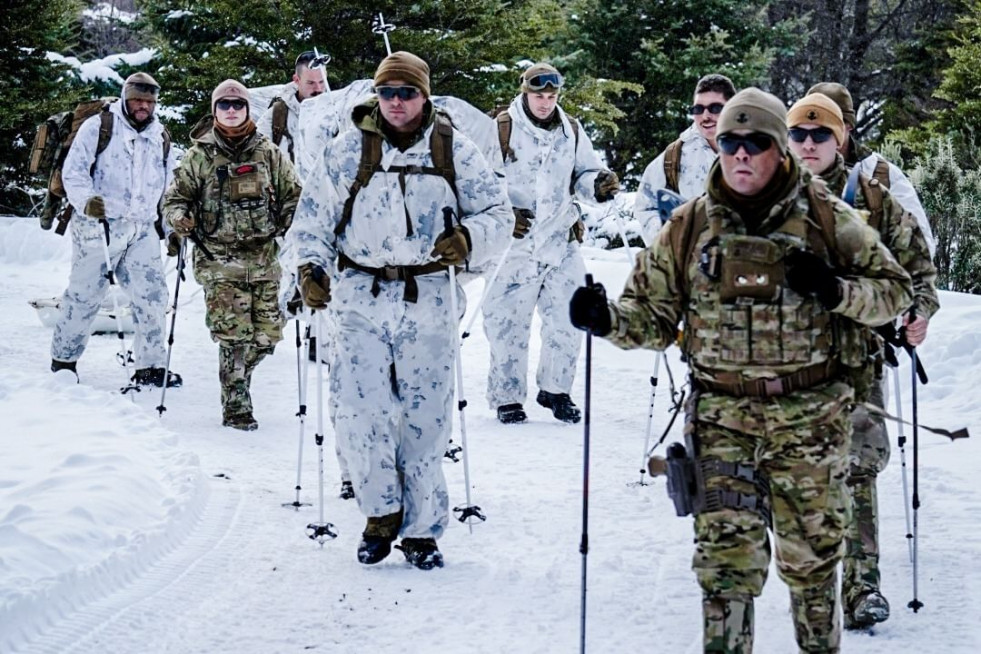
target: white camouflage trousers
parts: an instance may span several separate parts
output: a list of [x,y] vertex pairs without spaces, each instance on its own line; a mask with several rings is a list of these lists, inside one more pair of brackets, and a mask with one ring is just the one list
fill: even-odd
[[541,322],[541,349],[536,379],[539,389],[552,393],[569,393],[572,387],[582,340],[582,333],[571,325],[569,314],[569,304],[575,289],[584,283],[585,266],[578,248],[570,245],[559,266],[551,266],[531,260],[528,254],[512,251],[482,305],[484,331],[490,346],[490,365],[486,397],[491,409],[514,403],[524,404],[527,396],[527,376],[530,332],[533,315],[537,306]]
[[[349,269],[341,274],[329,306],[334,318],[334,341],[331,347],[330,407],[339,448],[347,463],[359,507],[366,517],[380,517],[405,509],[401,535],[408,538],[440,538],[448,523],[449,498],[441,461],[451,436],[454,386],[453,329],[459,329],[460,316],[450,316],[449,285],[447,274],[417,276],[418,302],[410,303],[403,301],[404,282],[381,282],[377,298],[370,293],[374,277]],[[459,311],[465,310],[461,292]]]
[[[165,325],[168,291],[161,258],[160,241],[152,224],[110,219],[109,257],[113,267],[116,283],[130,296],[135,332],[132,349],[136,368],[164,367],[166,362]],[[77,214],[70,223],[73,251],[72,265],[68,285],[62,298],[59,317],[52,336],[51,355],[53,359],[68,362],[77,361],[85,350],[93,323],[110,283],[106,276],[105,239],[102,223]]]

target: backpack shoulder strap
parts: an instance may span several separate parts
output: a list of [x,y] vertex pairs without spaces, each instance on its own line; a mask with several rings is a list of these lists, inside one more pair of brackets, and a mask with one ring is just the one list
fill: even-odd
[[664,152],[663,166],[666,182],[666,188],[676,193],[679,193],[680,163],[683,143],[680,138],[668,145]]
[[110,104],[106,103],[100,113],[100,126],[96,151],[96,156],[105,151],[111,139],[114,120],[114,116],[109,109]]
[[287,122],[288,118],[288,108],[285,101],[281,98],[277,96],[271,100],[269,107],[272,111],[272,130],[271,139],[275,145],[279,146],[284,136],[286,136],[292,144],[293,139],[288,130]]
[[381,137],[378,133],[371,131],[361,131],[362,141],[361,156],[356,177],[349,190],[349,196],[345,202],[342,213],[342,217],[334,231],[335,236],[340,236],[351,221],[354,201],[359,191],[367,185],[381,161],[382,141]]
[[[807,238],[809,246],[819,253],[823,253],[835,266],[839,265],[836,243],[835,220],[831,195],[824,181],[813,176],[807,186],[808,200],[811,216],[814,220],[807,231]],[[812,228],[815,222],[818,229]]]
[[868,225],[877,231],[881,229],[884,212],[883,187],[878,178],[868,178],[861,175],[860,182],[866,203],[866,207],[869,213]]
[[688,268],[697,242],[698,236],[703,230],[707,220],[704,202],[699,204],[696,199],[691,199],[675,210],[672,221],[677,221],[672,227],[670,235],[670,245],[675,258],[676,274],[681,282],[680,287],[686,294],[690,283]]
[[877,180],[882,187],[887,189],[890,188],[890,172],[889,163],[884,159],[878,156],[876,165],[873,171],[872,177]]
[[579,136],[579,123],[575,116],[566,113],[566,116],[569,121],[573,134],[574,141],[573,160],[573,171],[571,175],[569,189],[571,195],[575,196],[575,184],[577,177],[575,173],[575,160],[578,152]]
[[445,179],[453,191],[454,195],[458,196],[455,181],[455,167],[453,159],[453,128],[452,123],[448,116],[441,111],[437,111],[435,117],[435,123],[430,140],[430,147],[434,166],[438,171],[439,175]]
[[498,139],[500,144],[502,155],[504,161],[516,161],[515,151],[509,146],[512,129],[512,119],[508,111],[505,110],[495,116],[498,130]]

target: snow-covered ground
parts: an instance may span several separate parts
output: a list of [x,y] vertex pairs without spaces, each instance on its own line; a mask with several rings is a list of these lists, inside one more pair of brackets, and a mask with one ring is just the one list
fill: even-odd
[[[294,324],[274,356],[256,371],[254,393],[259,431],[244,433],[220,427],[217,351],[204,326],[202,297],[193,279],[181,289],[172,368],[184,375],[184,388],[168,391],[164,415],[158,416],[159,393],[118,394],[124,374],[114,360],[116,337],[94,336],[78,366],[82,382],[48,372],[50,331],[42,326],[27,300],[59,294],[67,280],[69,241],[38,229],[33,219],[0,218],[0,424],[0,652],[395,652],[573,652],[579,648],[584,429],[559,423],[531,400],[528,425],[500,426],[482,398],[489,351],[478,322],[463,350],[472,497],[489,519],[472,530],[454,520],[441,544],[447,567],[424,573],[408,566],[398,551],[374,568],[357,564],[354,553],[364,523],[354,503],[340,500],[330,427],[326,427],[324,513],[340,535],[321,546],[304,535],[307,523],[319,521],[315,404],[312,395],[303,450],[301,510],[281,507],[295,498],[298,434]],[[880,479],[884,588],[894,615],[872,635],[845,634],[844,652],[981,652],[981,501],[979,497],[981,395],[971,390],[981,375],[981,298],[946,293],[920,353],[932,380],[918,391],[921,422],[948,428],[969,426],[976,438],[955,442],[920,431],[919,614],[905,608],[912,595],[912,569],[907,548],[899,451]],[[587,651],[697,653],[701,648],[700,595],[691,570],[692,520],[675,517],[661,482],[639,486],[653,352],[623,352],[600,340],[594,344],[589,522]],[[756,608],[757,652],[795,652],[787,592],[774,572]],[[624,252],[587,249],[588,268],[615,296],[628,273]],[[669,402],[666,370],[662,365],[654,416],[657,434],[667,423]],[[445,463],[454,506],[464,502],[463,464]],[[667,357],[679,385],[684,371],[674,350]],[[468,287],[472,311],[484,283],[475,280]],[[584,359],[573,397],[583,405]],[[904,361],[899,373],[908,399],[909,361]],[[537,363],[537,334],[532,346],[532,366]]]

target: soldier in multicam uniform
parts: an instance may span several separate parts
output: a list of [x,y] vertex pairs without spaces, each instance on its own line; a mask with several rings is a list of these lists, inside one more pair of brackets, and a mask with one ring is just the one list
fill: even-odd
[[574,324],[624,347],[664,349],[675,341],[678,321],[684,319],[686,349],[694,391],[688,410],[686,436],[696,483],[694,571],[703,590],[704,652],[747,653],[752,651],[754,598],[761,593],[770,562],[769,526],[774,533],[778,572],[789,587],[797,642],[802,653],[839,652],[836,570],[851,513],[846,484],[850,431],[848,411],[853,397],[846,368],[863,361],[862,340],[839,328],[855,323],[881,325],[909,305],[913,296],[909,276],[855,211],[829,194],[824,185],[787,152],[786,110],[779,99],[752,87],[733,96],[720,115],[717,140],[721,157],[710,173],[707,194],[680,207],[652,246],[642,253],[618,303],[608,303],[602,284],[577,289],[569,310]]
[[[116,279],[129,296],[137,329],[132,350],[136,367],[134,382],[163,386],[166,355],[164,336],[167,290],[161,257],[159,236],[153,224],[158,219],[158,204],[176,163],[173,150],[164,147],[164,130],[155,113],[160,85],[147,73],[134,73],[125,80],[120,101],[112,103],[108,110],[113,118],[111,135],[104,151],[97,155],[101,118],[97,114],[82,124],[64,162],[63,180],[68,199],[77,212],[71,223],[73,253],[71,273],[51,342],[52,371],[67,369],[76,372],[77,361],[85,350],[92,325],[107,289],[104,223],[108,225],[110,237],[108,248]],[[180,375],[170,372],[167,386],[180,386]]]
[[735,95],[736,90],[730,78],[720,74],[710,74],[704,76],[697,82],[693,98],[693,104],[688,110],[693,123],[646,167],[635,199],[634,214],[641,224],[645,242],[649,244],[654,241],[661,225],[657,196],[659,190],[666,189],[679,194],[685,199],[692,199],[704,193],[708,173],[717,157],[716,136],[718,116],[727,101]]
[[[842,591],[845,628],[860,628],[886,620],[889,615],[889,604],[880,589],[876,477],[886,466],[890,452],[888,437],[883,418],[873,415],[863,404],[858,404],[852,413],[853,432],[851,446],[848,485],[853,501],[853,518],[846,533]],[[853,206],[868,215],[868,224],[878,231],[882,241],[912,278],[916,312],[925,328],[926,322],[940,308],[935,286],[936,270],[932,262],[928,245],[915,217],[905,210],[878,181],[856,171],[851,189],[854,199]],[[813,173],[821,176],[835,195],[844,196],[849,185],[849,172],[838,149],[845,140],[845,127],[840,107],[825,95],[816,92],[803,97],[788,111],[789,147]],[[857,402],[869,401],[880,408],[884,408],[881,345],[872,329],[867,331],[871,351],[879,354],[859,371],[856,386]],[[914,334],[915,344],[923,341]]]
[[192,134],[195,144],[186,152],[164,199],[164,217],[180,236],[196,235],[215,258],[210,260],[200,248],[195,248],[193,259],[194,276],[205,290],[206,322],[213,340],[219,344],[219,374],[224,426],[253,431],[259,425],[253,417],[250,390],[251,377],[257,364],[272,352],[282,337],[283,317],[277,302],[281,269],[277,261],[278,245],[274,237],[283,235],[290,224],[301,191],[293,167],[276,146],[256,131],[256,125],[249,117],[248,90],[236,80],[225,80],[213,90],[211,104],[215,125]]
[[[452,128],[446,118],[436,113],[430,100],[429,65],[412,53],[396,52],[382,60],[374,76],[376,94],[353,109],[355,128],[344,131],[328,145],[304,189],[289,238],[296,250],[303,303],[316,310],[327,307],[335,324],[331,358],[330,407],[340,448],[349,466],[359,507],[368,520],[356,555],[362,564],[377,564],[390,553],[392,541],[401,533],[400,548],[408,561],[421,570],[443,565],[436,542],[448,524],[448,493],[441,462],[452,431],[454,339],[461,315],[450,315],[450,293],[462,293],[458,287],[450,289],[447,266],[460,266],[469,258],[475,266],[491,261],[504,247],[514,225],[503,184],[470,139]],[[377,153],[369,178],[358,177],[364,151]],[[453,186],[437,166],[436,147],[455,172]],[[444,228],[444,208],[452,209],[457,218],[450,231]]]
[[526,398],[530,330],[536,307],[541,317],[541,349],[537,377],[537,403],[551,410],[556,419],[576,424],[581,415],[570,396],[582,339],[568,320],[567,303],[586,271],[580,249],[584,228],[573,203],[575,196],[599,202],[611,201],[620,186],[615,173],[604,168],[587,135],[557,104],[564,77],[552,65],[541,63],[530,66],[521,77],[521,91],[506,109],[512,125],[504,167],[515,215],[514,242],[501,273],[483,301],[483,327],[490,345],[491,357],[486,396],[491,409],[496,409],[499,420],[505,424],[526,422],[527,418],[523,405]]

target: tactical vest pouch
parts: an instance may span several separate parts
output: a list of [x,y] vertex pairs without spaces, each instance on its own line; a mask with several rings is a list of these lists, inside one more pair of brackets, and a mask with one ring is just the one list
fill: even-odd
[[765,238],[739,235],[724,237],[720,243],[721,258],[720,273],[720,298],[723,303],[733,303],[745,299],[772,302],[778,298],[784,279],[783,250],[777,243]]
[[257,209],[263,206],[263,199],[264,177],[259,164],[250,162],[228,167],[229,181],[229,200],[241,208]]

